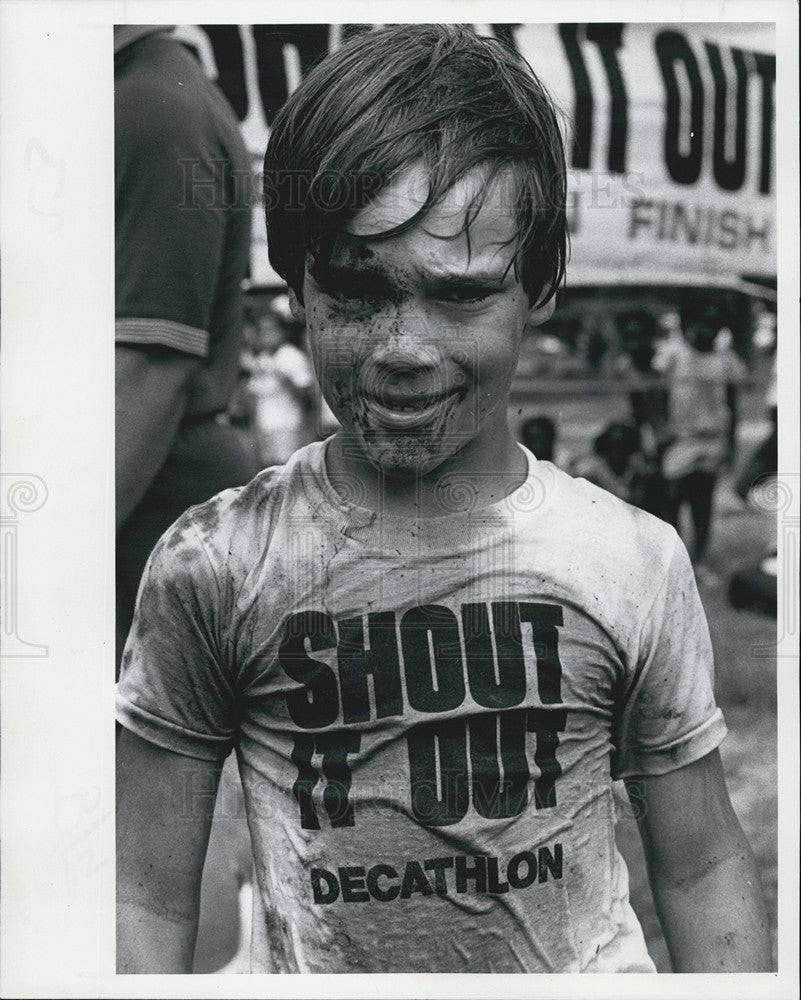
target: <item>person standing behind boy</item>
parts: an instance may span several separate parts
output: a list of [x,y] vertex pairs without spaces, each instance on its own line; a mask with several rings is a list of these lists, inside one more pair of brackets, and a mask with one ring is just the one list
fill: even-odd
[[260,468],[240,431],[215,419],[223,413],[235,386],[241,337],[242,282],[246,273],[250,244],[249,161],[233,110],[185,47],[169,35],[171,26],[119,25],[114,27],[115,159],[116,604],[117,665],[132,618],[138,585],[148,556],[161,535],[183,510],[227,487],[246,483]]
[[726,729],[713,698],[710,640],[686,552],[672,528],[537,459],[517,444],[507,422],[508,397],[525,328],[550,316],[566,260],[564,153],[552,104],[530,69],[502,45],[459,26],[406,25],[381,29],[345,44],[309,74],[275,120],[264,164],[270,261],[290,285],[295,315],[306,322],[317,376],[342,430],[301,450],[283,466],[186,513],[150,558],[118,695],[118,971],[187,971],[191,960],[199,884],[216,775],[234,745],[242,773],[256,860],[252,969],[273,972],[458,972],[654,971],[628,895],[626,869],[614,845],[613,777],[625,778],[638,811],[657,905],[676,970],[759,970],[770,965],[767,922],[752,855],[729,804],[717,749]]
[[721,326],[719,309],[711,302],[691,298],[681,309],[681,320],[684,337],[660,362],[668,387],[668,443],[662,455],[662,473],[667,483],[667,517],[678,529],[680,510],[685,504],[689,507],[693,525],[692,553],[697,572],[708,581],[715,579],[705,564],[711,526],[714,490],[720,470],[732,464],[736,440],[738,387],[744,382],[747,372],[742,360],[731,349],[715,350],[715,340]]

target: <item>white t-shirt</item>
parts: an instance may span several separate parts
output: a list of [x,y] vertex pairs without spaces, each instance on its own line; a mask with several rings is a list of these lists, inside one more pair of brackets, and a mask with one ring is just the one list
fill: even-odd
[[713,698],[710,638],[686,551],[671,527],[530,455],[526,483],[498,505],[427,521],[380,516],[360,506],[360,485],[356,479],[348,502],[332,489],[325,472],[325,443],[314,443],[238,490],[229,490],[185,514],[156,547],[143,579],[118,691],[118,720],[148,741],[190,756],[217,761],[237,747],[258,876],[252,958],[254,972],[594,972],[655,971],[629,900],[626,867],[615,846],[612,777],[665,773],[706,755],[723,740],[725,725]]
[[727,402],[727,387],[741,385],[748,375],[745,365],[733,350],[700,352],[683,340],[661,361],[669,389],[669,427],[673,440],[663,455],[662,470],[668,479],[679,478],[695,471],[716,472],[724,462],[727,454],[731,414]]
[[289,343],[283,343],[271,354],[264,352],[247,356],[246,367],[250,371],[249,386],[255,402],[254,422],[257,430],[269,433],[276,430],[295,429],[302,425],[304,412],[300,400],[300,393],[311,388],[315,384],[311,365],[303,352]]

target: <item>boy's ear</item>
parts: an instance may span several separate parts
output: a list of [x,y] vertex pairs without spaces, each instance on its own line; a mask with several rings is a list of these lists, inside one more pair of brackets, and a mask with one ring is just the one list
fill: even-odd
[[287,287],[290,309],[293,319],[297,322],[305,325],[306,320],[305,309],[292,288]]
[[527,326],[535,327],[547,321],[553,314],[555,307],[555,296],[551,296],[549,300],[543,304],[536,303],[530,307],[527,320]]

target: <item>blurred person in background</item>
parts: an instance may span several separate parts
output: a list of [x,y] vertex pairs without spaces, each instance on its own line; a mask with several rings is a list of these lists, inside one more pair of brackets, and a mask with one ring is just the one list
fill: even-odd
[[690,550],[698,577],[709,583],[716,583],[716,575],[705,563],[711,526],[714,490],[721,469],[731,466],[734,454],[737,423],[737,393],[747,374],[744,363],[732,349],[715,350],[715,342],[722,325],[720,312],[716,304],[700,299],[691,299],[680,308],[683,337],[661,353],[658,360],[668,386],[668,442],[662,457],[662,472],[667,482],[667,515],[673,526],[679,527],[681,509],[687,504],[691,515],[693,534]]
[[520,428],[520,439],[524,446],[530,450],[538,459],[552,462],[554,457],[554,448],[556,436],[556,430],[554,422],[546,416],[535,416],[524,421]]
[[747,562],[738,566],[729,581],[729,600],[733,607],[750,607],[776,616],[777,611],[777,580],[778,564],[775,528],[770,503],[766,506],[761,492],[773,482],[778,474],[778,420],[777,397],[777,364],[775,353],[765,396],[766,416],[769,422],[770,429],[749,453],[735,481],[735,491],[741,500],[763,511],[766,521],[771,524],[771,538],[757,562]]
[[139,581],[149,554],[159,537],[189,506],[203,501],[224,488],[246,483],[259,468],[241,432],[221,419],[235,384],[241,339],[241,285],[247,269],[250,243],[249,162],[235,116],[218,88],[207,79],[195,58],[169,34],[170,26],[115,25],[115,224],[116,512],[117,534],[116,609],[117,668],[131,621]]
[[287,296],[279,296],[275,300],[255,299],[246,305],[246,346],[240,358],[240,370],[246,374],[246,395],[260,466],[282,465],[297,449],[311,440],[310,422],[315,394],[315,382],[311,363],[301,347],[303,328],[281,313],[281,300]]
[[746,460],[736,480],[735,489],[742,500],[747,501],[753,487],[771,475],[776,476],[778,467],[778,433],[777,360],[775,354],[765,396],[766,417],[770,423],[770,429]]
[[661,473],[662,454],[667,443],[667,391],[664,382],[654,368],[657,337],[657,320],[647,309],[635,309],[618,316],[619,337],[626,361],[626,374],[636,382],[628,393],[632,418],[639,434],[639,446],[649,467],[647,482],[640,506],[659,517],[667,517],[667,485]]
[[643,448],[648,454],[657,455],[663,442],[667,423],[667,393],[663,383],[653,366],[655,352],[654,341],[657,335],[657,322],[652,313],[643,308],[624,313],[618,317],[619,337],[627,361],[628,374],[638,382],[629,395],[632,418],[640,433]]
[[557,430],[554,421],[546,415],[537,415],[527,418],[520,426],[518,434],[520,442],[533,453],[537,459],[551,462],[564,469],[568,467],[570,459],[566,452],[557,444]]
[[604,489],[628,503],[653,513],[653,507],[659,503],[659,482],[655,465],[642,453],[638,429],[634,425],[612,422],[594,440],[592,453],[579,457],[571,464],[570,471],[572,475],[585,479]]
[[577,346],[579,352],[583,357],[585,368],[588,374],[599,375],[603,373],[606,362],[610,355],[610,343],[607,333],[606,325],[603,319],[597,316],[590,316],[583,321],[581,331],[578,337]]

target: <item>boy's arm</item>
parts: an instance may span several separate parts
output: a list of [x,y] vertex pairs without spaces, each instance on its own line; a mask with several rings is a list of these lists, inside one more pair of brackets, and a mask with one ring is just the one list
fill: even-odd
[[191,972],[197,927],[201,878],[220,773],[222,764],[195,759],[155,746],[121,727],[117,747],[117,973],[150,973]]
[[667,774],[626,779],[627,791],[637,813],[655,905],[666,940],[674,972],[754,972],[771,970],[771,953],[767,916],[754,857],[731,806],[717,749],[695,762]]

